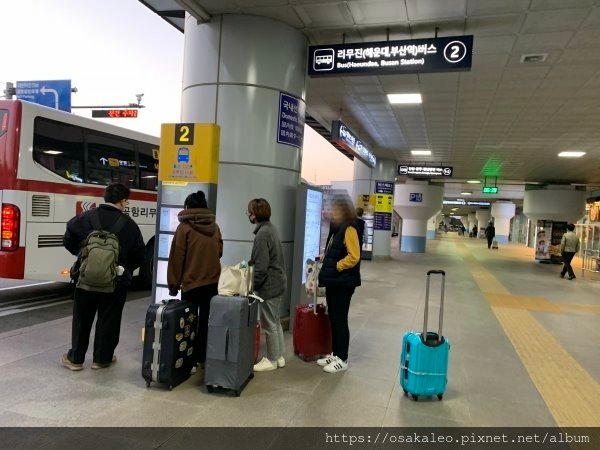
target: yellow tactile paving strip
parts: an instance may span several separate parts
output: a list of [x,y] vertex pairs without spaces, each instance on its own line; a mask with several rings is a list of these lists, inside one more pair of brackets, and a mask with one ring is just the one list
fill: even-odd
[[507,289],[470,254],[464,245],[460,245],[459,252],[465,258],[479,287],[514,348],[559,427],[600,427],[600,385],[560,344],[532,315],[529,311],[539,311],[559,313],[565,310],[573,310],[596,313],[600,308],[590,305],[554,304],[542,298],[511,295]]

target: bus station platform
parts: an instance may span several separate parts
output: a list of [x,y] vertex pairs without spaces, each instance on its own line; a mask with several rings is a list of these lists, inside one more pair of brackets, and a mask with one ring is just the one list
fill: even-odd
[[[286,368],[256,375],[239,398],[225,394],[209,394],[203,384],[202,370],[171,391],[157,387],[147,388],[141,376],[141,332],[149,298],[126,302],[116,363],[109,369],[91,370],[91,350],[83,371],[71,372],[60,366],[60,356],[70,347],[71,317],[0,334],[0,422],[1,426],[131,427],[291,427],[308,426],[331,427],[457,427],[480,426],[517,427],[598,427],[600,423],[600,327],[600,283],[578,272],[576,281],[559,278],[560,266],[535,263],[532,249],[517,245],[504,245],[498,250],[488,250],[485,241],[450,234],[428,242],[427,254],[403,254],[393,249],[391,260],[362,262],[362,284],[353,297],[350,312],[351,337],[348,372],[327,375],[314,363],[306,363],[293,355],[291,334],[286,333],[288,348]],[[421,398],[417,403],[404,396],[398,382],[400,346],[405,331],[422,329],[426,272],[430,269],[447,270],[446,299],[443,333],[451,344],[447,391],[443,400]],[[437,309],[433,308],[429,318],[430,330],[437,328]],[[432,284],[432,305],[438,305],[437,285]]]

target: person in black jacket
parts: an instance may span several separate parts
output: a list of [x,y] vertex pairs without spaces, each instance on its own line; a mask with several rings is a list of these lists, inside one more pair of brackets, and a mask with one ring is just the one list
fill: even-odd
[[[119,341],[122,310],[126,300],[126,286],[117,284],[113,293],[94,292],[76,288],[74,296],[72,331],[72,345],[68,353],[62,355],[61,363],[66,368],[73,371],[82,370],[89,343],[91,329],[97,312],[92,369],[106,368],[116,361],[114,351]],[[84,212],[68,221],[63,241],[65,248],[73,255],[79,255],[82,244],[94,229],[91,214],[98,214],[103,231],[108,230],[122,217],[130,195],[130,189],[123,184],[113,183],[106,187],[104,198],[105,202],[96,209]],[[131,218],[123,216],[127,219],[124,226],[117,234],[119,241],[119,257],[118,264],[124,268],[125,274],[130,276],[142,264],[145,254],[145,248],[143,238],[138,226]],[[122,279],[130,278],[126,276]]]
[[485,230],[485,235],[487,239],[488,247],[489,250],[492,246],[493,241],[495,236],[495,229],[493,221],[490,220]]
[[363,208],[357,208],[356,211],[357,218],[356,221],[358,236],[360,248],[362,254],[363,242],[364,244],[365,228],[365,222],[362,218],[364,212]]
[[332,219],[336,230],[327,247],[319,275],[319,286],[326,287],[326,297],[332,332],[332,354],[316,361],[324,371],[330,373],[335,373],[347,370],[348,366],[348,351],[350,335],[348,321],[350,302],[356,287],[361,286],[360,267],[360,250],[355,211],[348,196],[334,199]]

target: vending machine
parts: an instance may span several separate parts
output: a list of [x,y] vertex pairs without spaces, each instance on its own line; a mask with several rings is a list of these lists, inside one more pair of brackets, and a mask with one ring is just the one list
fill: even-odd
[[561,264],[563,260],[560,247],[563,236],[567,230],[567,222],[561,222],[546,220],[538,220],[537,223],[535,235],[535,259],[539,262]]

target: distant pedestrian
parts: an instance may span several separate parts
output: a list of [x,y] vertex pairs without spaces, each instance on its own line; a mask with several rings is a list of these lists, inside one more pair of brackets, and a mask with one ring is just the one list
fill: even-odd
[[478,236],[478,230],[477,225],[474,225],[472,231],[472,236],[473,238],[477,238]]
[[575,228],[575,224],[568,224],[567,227],[568,231],[563,235],[561,242],[561,252],[563,259],[564,265],[560,275],[562,279],[568,271],[568,279],[572,280],[576,278],[571,265],[572,260],[580,248],[580,242],[578,236],[574,232]]
[[493,241],[495,237],[495,229],[493,221],[490,220],[489,224],[488,225],[485,230],[485,235],[487,239],[488,247],[489,250],[492,246]]
[[196,334],[199,348],[194,353],[194,362],[193,373],[196,365],[203,366],[205,362],[208,328],[208,323],[211,299],[218,294],[218,283],[221,271],[220,259],[223,253],[223,241],[219,227],[215,222],[215,215],[208,207],[204,191],[189,194],[184,203],[184,209],[178,213],[179,224],[174,235],[169,257],[167,272],[167,280],[170,296],[176,296],[181,288],[181,298],[194,304],[198,317]]
[[362,253],[363,244],[365,240],[365,222],[362,218],[364,212],[363,208],[356,208],[356,213],[357,217],[356,222],[359,241],[360,248]]
[[82,370],[89,341],[92,326],[97,313],[92,369],[102,369],[110,367],[116,360],[114,353],[119,341],[122,312],[126,299],[127,288],[131,280],[131,274],[142,264],[145,254],[144,241],[138,225],[123,211],[127,205],[130,192],[128,187],[119,183],[112,183],[105,188],[104,203],[71,219],[67,224],[63,244],[70,253],[78,257],[71,274],[76,287],[74,296],[71,349],[62,356],[61,362],[64,367],[73,371]]

